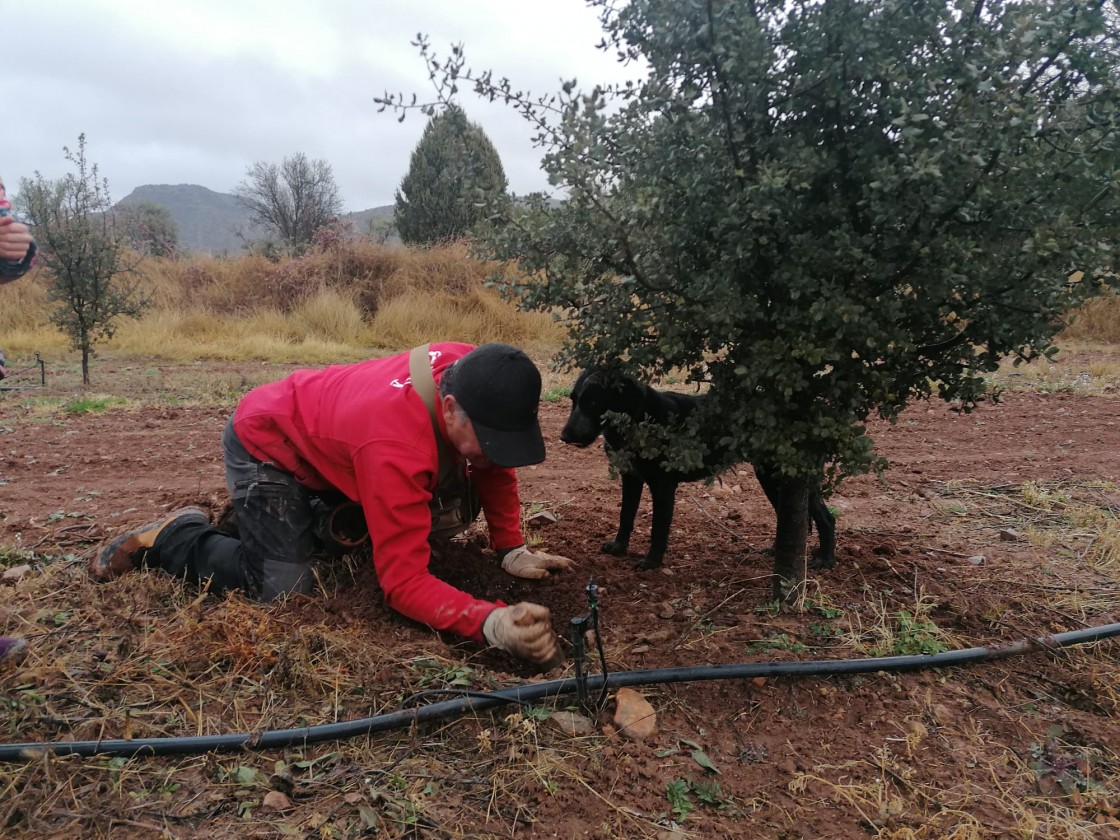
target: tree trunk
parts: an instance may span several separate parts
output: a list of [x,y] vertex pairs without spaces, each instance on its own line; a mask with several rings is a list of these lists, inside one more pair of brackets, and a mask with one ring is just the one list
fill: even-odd
[[83,385],[87,386],[90,384],[89,371],[89,364],[90,350],[88,346],[82,346],[82,377]]
[[775,478],[775,497],[770,500],[774,506],[777,520],[774,554],[773,596],[776,601],[784,603],[793,602],[803,597],[807,575],[807,555],[809,478]]

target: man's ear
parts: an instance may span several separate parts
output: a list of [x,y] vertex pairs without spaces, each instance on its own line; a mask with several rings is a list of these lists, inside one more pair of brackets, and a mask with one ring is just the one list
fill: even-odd
[[440,407],[444,417],[445,423],[453,416],[458,407],[457,399],[452,395],[448,394],[439,398]]

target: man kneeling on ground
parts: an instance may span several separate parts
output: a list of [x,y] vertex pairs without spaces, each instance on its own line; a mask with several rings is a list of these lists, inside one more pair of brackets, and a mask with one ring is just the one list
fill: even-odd
[[[313,581],[309,562],[317,547],[315,506],[324,494],[340,495],[361,505],[372,541],[374,566],[387,604],[403,615],[434,628],[491,645],[547,669],[564,661],[547,607],[525,601],[512,606],[480,600],[434,577],[428,570],[438,491],[450,475],[469,485],[485,516],[492,546],[508,573],[535,580],[574,565],[570,559],[527,549],[521,530],[521,509],[514,468],[544,461],[545,450],[537,416],[541,389],[540,371],[523,352],[506,344],[471,345],[447,341],[385,358],[316,370],[301,370],[250,391],[240,402],[222,434],[226,475],[237,522],[238,538],[218,531],[202,510],[179,510],[112,540],[90,562],[90,573],[105,581],[147,564],[195,582],[207,581],[213,594],[238,588],[266,601],[286,593],[308,593]],[[479,512],[475,506],[462,527]]]

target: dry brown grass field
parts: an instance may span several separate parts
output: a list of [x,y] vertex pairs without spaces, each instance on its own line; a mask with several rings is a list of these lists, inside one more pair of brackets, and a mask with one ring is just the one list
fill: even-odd
[[[367,554],[320,560],[315,593],[263,606],[239,597],[218,598],[147,571],[103,586],[88,581],[83,564],[104,540],[171,507],[192,504],[217,512],[226,500],[219,444],[223,422],[241,394],[296,367],[362,358],[438,337],[509,341],[527,346],[547,373],[541,417],[549,448],[545,464],[518,471],[530,541],[577,560],[578,572],[538,582],[511,578],[496,567],[479,529],[442,548],[432,562],[437,576],[485,598],[544,602],[566,641],[570,619],[586,615],[589,578],[599,586],[600,638],[610,673],[720,664],[817,662],[1001,645],[1120,622],[1120,360],[1114,302],[1101,302],[1064,337],[1056,362],[1000,369],[994,376],[1004,396],[966,415],[943,403],[916,404],[895,424],[870,427],[889,470],[845,482],[831,499],[839,524],[838,567],[817,573],[803,611],[780,611],[768,603],[773,515],[747,466],[714,483],[682,485],[666,566],[654,572],[633,569],[649,524],[644,501],[631,559],[598,553],[616,525],[619,491],[600,448],[576,449],[558,443],[572,373],[548,367],[560,337],[552,320],[516,312],[480,285],[493,269],[471,263],[460,248],[418,254],[360,244],[292,266],[246,258],[151,266],[152,308],[98,352],[91,389],[82,389],[77,359],[43,323],[42,277],[0,288],[0,340],[19,369],[38,351],[49,362],[46,388],[26,372],[12,379],[29,387],[0,393],[0,570],[26,568],[0,586],[0,632],[28,637],[29,656],[0,671],[0,729],[7,744],[245,735],[234,750],[168,756],[65,756],[41,748],[0,766],[0,836],[15,838],[361,837],[428,838],[1097,838],[1120,835],[1120,673],[1112,640],[957,667],[829,676],[779,676],[638,685],[656,714],[655,731],[643,742],[618,734],[613,690],[584,733],[572,734],[563,713],[579,711],[572,692],[524,705],[472,710],[350,738],[259,749],[254,734],[390,714],[454,696],[574,675],[572,661],[542,677],[501,655],[409,622],[385,607]],[[543,510],[556,521],[528,525]]]
[[[556,345],[563,334],[550,316],[518,312],[485,286],[488,279],[510,269],[470,259],[463,243],[420,251],[380,245],[364,240],[341,240],[299,258],[274,261],[252,254],[231,259],[145,260],[138,267],[149,306],[140,319],[122,319],[114,338],[95,347],[100,354],[159,358],[173,362],[215,359],[293,363],[312,365],[352,361],[429,340],[431,336],[455,336],[464,342],[501,341],[534,347]],[[65,337],[50,326],[46,291],[49,279],[44,269],[36,269],[26,279],[0,288],[0,344],[16,362],[40,352],[58,359],[68,359]]]

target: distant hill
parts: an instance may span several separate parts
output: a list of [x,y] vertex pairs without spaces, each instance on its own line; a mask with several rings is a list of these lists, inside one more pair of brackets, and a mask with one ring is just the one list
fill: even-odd
[[[254,241],[264,238],[264,231],[250,224],[248,213],[232,194],[220,193],[198,185],[181,184],[177,185],[146,185],[138,187],[118,202],[117,206],[148,202],[165,207],[178,227],[180,245],[184,252],[232,256],[244,251],[245,241]],[[342,215],[341,219],[352,223],[356,233],[365,234],[391,220],[394,214],[394,205],[389,205]]]

